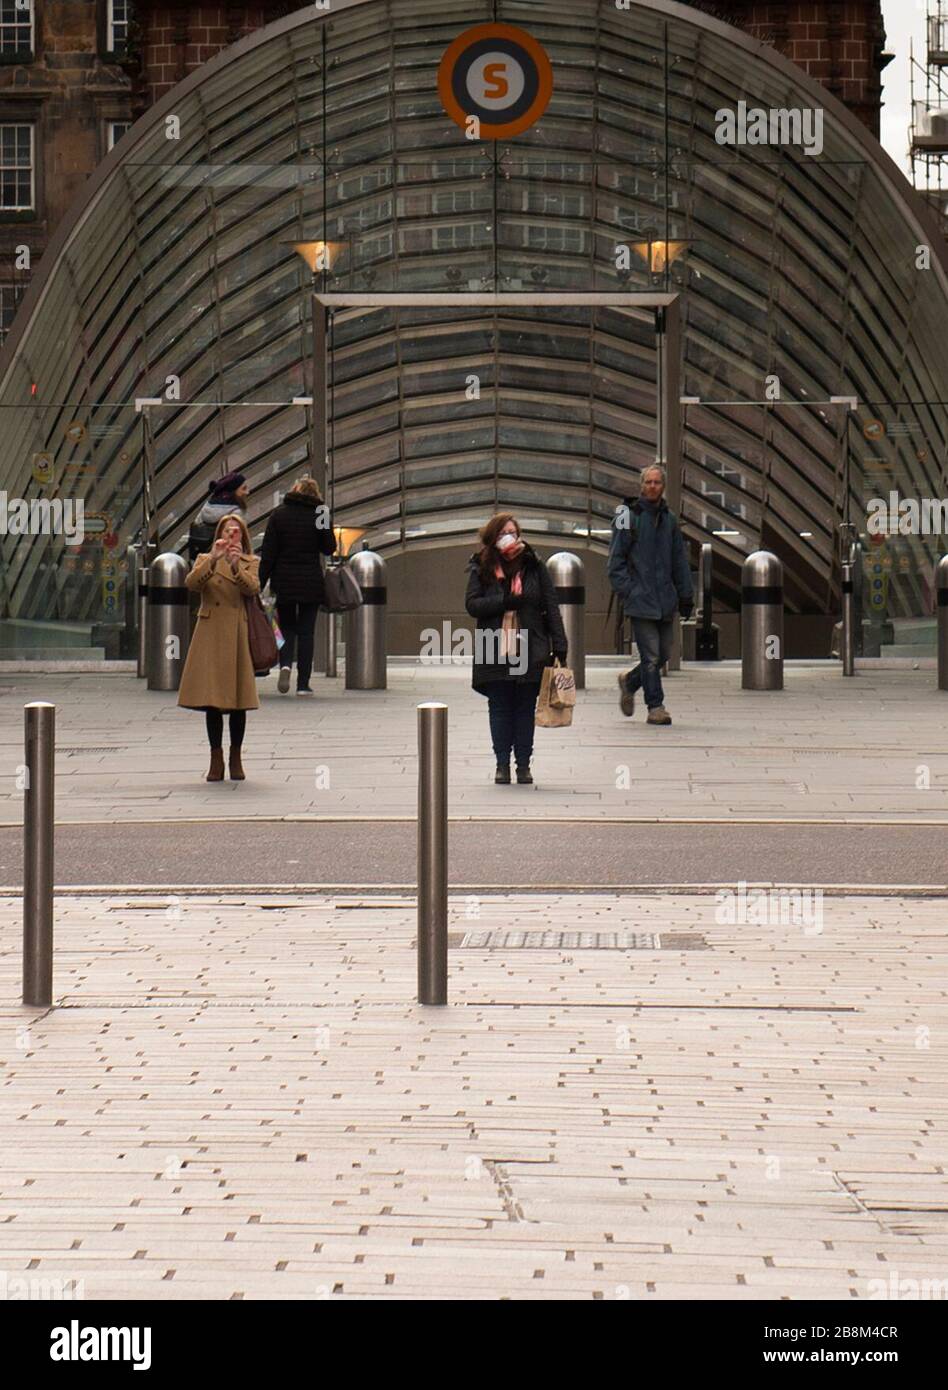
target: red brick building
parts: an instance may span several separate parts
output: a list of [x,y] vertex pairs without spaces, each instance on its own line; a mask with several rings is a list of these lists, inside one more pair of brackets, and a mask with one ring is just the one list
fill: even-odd
[[796,3],[777,3],[773,0],[717,0],[713,3],[699,2],[694,7],[743,29],[755,38],[768,43],[820,82],[858,116],[878,139],[882,88],[880,72],[893,55],[885,53],[885,34],[880,0],[831,0],[824,2],[800,0]]
[[[306,6],[299,0],[256,0],[252,3],[183,3],[167,0],[0,0],[0,342],[11,322],[18,301],[56,227],[91,172],[132,121],[196,68],[255,29]],[[694,5],[773,45],[828,88],[878,136],[881,98],[881,71],[886,61],[880,0],[796,0],[795,4],[766,0],[704,0]]]

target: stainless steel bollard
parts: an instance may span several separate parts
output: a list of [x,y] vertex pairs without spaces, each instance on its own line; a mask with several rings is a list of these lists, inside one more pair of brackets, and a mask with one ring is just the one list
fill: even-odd
[[845,561],[842,565],[841,594],[841,625],[840,642],[843,676],[850,677],[855,676],[855,589],[852,564]]
[[938,651],[938,690],[948,690],[948,553],[938,561],[935,572],[937,601]]
[[336,678],[338,674],[337,614],[327,611],[326,618],[326,667],[325,674],[327,678]]
[[741,636],[742,642],[742,688],[749,690],[783,690],[784,613],[783,604],[783,567],[779,558],[770,552],[761,550],[748,555],[742,566]]
[[147,617],[146,626],[147,645],[146,654],[147,689],[174,692],[179,687],[190,640],[188,592],[184,585],[189,566],[182,557],[171,551],[156,557],[148,569]]
[[346,689],[385,689],[387,685],[386,622],[387,591],[385,563],[381,556],[365,548],[349,560],[350,570],[362,589],[363,605],[345,613],[346,670],[345,683]]
[[55,705],[45,702],[33,702],[25,706],[25,764],[27,779],[24,802],[23,985],[23,1004],[31,1006],[51,1006],[52,1000],[53,952],[54,801],[55,765]]
[[417,856],[417,942],[418,1000],[420,1004],[441,1005],[447,1004],[447,897],[448,889],[447,842],[447,705],[433,702],[418,705],[418,754],[419,758]]
[[571,552],[561,551],[549,557],[546,563],[548,571],[555,587],[569,647],[568,663],[574,673],[576,689],[585,689],[585,603],[584,566],[580,557]]

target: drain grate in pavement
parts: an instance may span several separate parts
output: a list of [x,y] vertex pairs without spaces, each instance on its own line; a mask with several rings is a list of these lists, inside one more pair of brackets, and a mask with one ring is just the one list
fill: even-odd
[[128,746],[122,745],[110,745],[108,746],[97,747],[91,746],[85,747],[57,747],[56,752],[59,754],[72,755],[77,754],[100,753],[106,753],[118,751],[127,751]]
[[707,949],[707,942],[700,933],[660,934],[622,931],[516,930],[501,930],[454,933],[449,936],[449,945],[463,949],[532,949],[578,950],[582,949],[645,950],[667,949],[676,950]]

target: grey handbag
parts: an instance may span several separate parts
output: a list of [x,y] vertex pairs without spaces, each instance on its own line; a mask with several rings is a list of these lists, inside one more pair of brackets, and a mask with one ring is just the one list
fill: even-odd
[[328,565],[324,576],[325,598],[325,607],[331,613],[346,612],[363,605],[362,592],[358,582],[352,574],[347,563],[343,562]]

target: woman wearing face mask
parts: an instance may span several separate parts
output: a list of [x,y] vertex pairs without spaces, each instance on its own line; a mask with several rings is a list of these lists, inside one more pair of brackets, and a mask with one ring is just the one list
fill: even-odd
[[241,516],[232,514],[219,519],[210,551],[198,556],[184,583],[190,591],[200,594],[201,604],[180,685],[178,703],[181,707],[205,711],[211,764],[206,781],[224,780],[223,717],[228,712],[230,741],[229,773],[231,780],[246,780],[240,757],[248,709],[257,709],[259,704],[250,649],[245,598],[259,593],[258,558],[253,555],[249,531]]
[[555,658],[567,662],[567,641],[552,581],[546,567],[522,537],[519,525],[513,515],[502,513],[491,518],[479,533],[482,548],[471,557],[465,607],[476,622],[473,680],[474,689],[487,696],[491,734],[496,761],[495,783],[511,783],[510,759],[512,751],[516,759],[516,779],[519,784],[533,783],[530,765],[533,749],[535,710],[544,668]]

